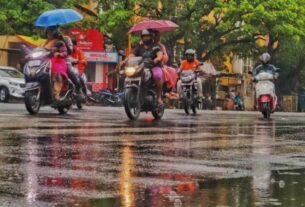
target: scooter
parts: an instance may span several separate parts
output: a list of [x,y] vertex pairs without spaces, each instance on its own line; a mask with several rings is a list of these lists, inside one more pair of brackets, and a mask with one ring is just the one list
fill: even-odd
[[60,114],[64,114],[68,112],[74,102],[75,98],[75,87],[71,80],[65,80],[63,90],[59,101],[55,101],[52,94],[51,69],[51,62],[50,60],[51,52],[46,50],[42,48],[35,48],[31,53],[27,55],[24,68],[25,80],[26,84],[25,93],[25,104],[27,111],[31,114],[37,114],[39,111],[41,106],[49,105],[55,109],[59,111]]
[[256,96],[257,106],[258,110],[262,113],[264,118],[266,119],[270,119],[272,113],[274,113],[276,108],[278,99],[275,93],[275,85],[273,81],[277,79],[279,75],[276,71],[276,73],[261,72],[255,76],[253,81],[256,82],[255,88],[256,92]]

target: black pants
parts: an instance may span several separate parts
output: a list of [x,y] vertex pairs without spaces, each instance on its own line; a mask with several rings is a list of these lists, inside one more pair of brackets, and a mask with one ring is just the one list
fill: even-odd
[[70,79],[73,83],[75,86],[77,91],[79,91],[81,87],[81,82],[79,76],[79,74],[75,72],[74,71],[73,67],[71,63],[67,63],[68,75]]

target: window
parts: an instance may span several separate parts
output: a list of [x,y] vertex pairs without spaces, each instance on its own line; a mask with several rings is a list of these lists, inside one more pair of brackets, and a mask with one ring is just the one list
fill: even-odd
[[0,76],[2,77],[17,78],[23,78],[23,74],[20,72],[16,70],[12,70],[0,69]]

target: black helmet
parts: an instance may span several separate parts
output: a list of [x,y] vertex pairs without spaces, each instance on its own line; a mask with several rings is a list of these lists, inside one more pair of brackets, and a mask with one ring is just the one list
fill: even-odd
[[185,56],[187,61],[191,62],[194,61],[195,57],[195,50],[193,49],[187,49],[185,52]]
[[268,64],[271,58],[270,54],[266,52],[267,53],[263,53],[260,57],[259,59],[260,59],[263,64]]
[[51,26],[47,27],[45,31],[47,37],[47,34],[50,30],[52,33],[54,38],[58,38],[60,35],[60,31],[58,26]]
[[[142,29],[141,36],[142,40],[145,45],[151,45],[153,42],[153,32],[149,30],[145,29],[143,31]],[[143,37],[150,37],[147,39],[143,39]]]

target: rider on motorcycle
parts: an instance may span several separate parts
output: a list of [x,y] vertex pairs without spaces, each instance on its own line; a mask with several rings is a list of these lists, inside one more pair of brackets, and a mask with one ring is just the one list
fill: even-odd
[[64,78],[68,80],[67,65],[66,59],[68,54],[67,51],[67,47],[66,47],[64,42],[60,36],[60,33],[57,26],[51,26],[46,28],[46,34],[47,40],[40,46],[52,52],[51,63],[52,82],[53,84],[52,90],[53,96],[55,100],[60,100],[60,93],[63,87]]
[[84,74],[86,68],[87,62],[87,60],[85,56],[83,51],[77,46],[77,40],[74,39],[72,40],[73,44],[73,52],[71,56],[73,56],[71,57],[77,61],[73,63],[77,65],[77,67],[78,71],[80,75]]
[[141,40],[143,44],[138,44],[134,51],[134,55],[143,57],[144,61],[146,59],[151,59],[152,61],[152,68],[151,70],[156,89],[157,97],[158,104],[161,106],[163,105],[162,97],[162,93],[164,80],[164,75],[162,67],[162,63],[163,55],[161,47],[156,43],[155,44],[154,39],[153,32],[145,29],[141,33]]
[[271,59],[271,57],[269,53],[263,53],[260,57],[261,64],[256,67],[253,71],[253,75],[254,77],[260,73],[263,72],[267,72],[273,74],[275,74],[277,69],[275,66],[269,63]]
[[72,40],[73,44],[73,52],[71,55],[71,56],[73,59],[73,60],[72,64],[76,66],[78,70],[80,78],[81,87],[82,87],[86,95],[87,93],[87,91],[84,78],[83,76],[85,76],[85,71],[87,63],[87,60],[85,56],[83,51],[77,46],[77,40],[75,39]]
[[[277,102],[277,97],[275,93],[275,88],[273,83],[271,82],[276,79],[277,79],[279,74],[277,73],[278,69],[273,65],[269,63],[271,58],[270,54],[266,53],[263,53],[260,57],[262,64],[256,67],[252,72],[254,78],[253,82],[257,83],[256,86],[257,106],[259,110],[263,113],[265,119],[266,118],[270,118],[270,113],[274,112],[276,108]],[[265,81],[265,84],[260,84],[261,81]]]
[[[185,71],[195,71],[197,70],[200,63],[196,58],[195,60],[195,50],[193,49],[188,49],[185,51],[185,55],[186,59],[181,62],[180,68],[180,72],[183,73]],[[198,101],[202,101],[201,100],[203,96],[202,89],[202,83],[201,79],[197,77],[196,81],[197,83],[197,89]],[[181,80],[179,80],[177,84],[177,90],[180,96],[181,97],[182,97],[182,93]]]
[[[73,52],[73,44],[71,39],[70,38],[70,37],[63,35],[60,30],[59,26],[50,26],[46,28],[46,32],[47,40],[40,46],[46,49],[51,50],[54,45],[55,45],[56,41],[62,41],[64,44],[66,48],[67,56],[64,58],[68,58]],[[77,74],[74,73],[73,70],[72,64],[68,61],[66,61],[67,67],[67,73],[70,80],[72,81],[76,88],[76,92],[79,93],[81,86],[81,84]]]

